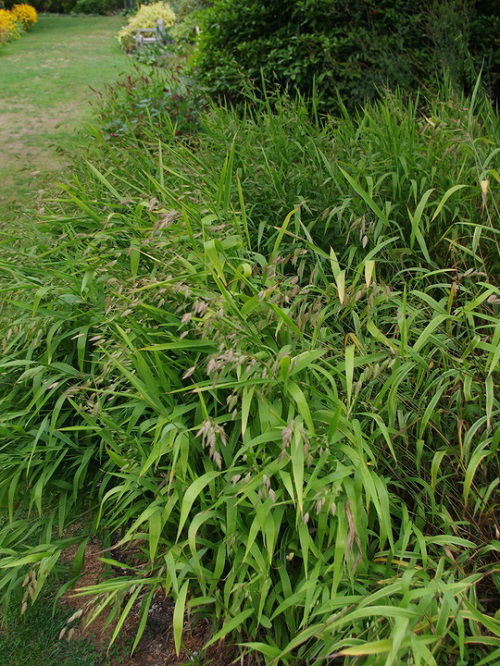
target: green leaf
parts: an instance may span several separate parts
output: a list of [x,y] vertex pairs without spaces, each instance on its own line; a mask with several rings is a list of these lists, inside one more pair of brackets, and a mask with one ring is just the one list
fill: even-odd
[[206,649],[232,632],[250,617],[254,612],[252,608],[249,608],[237,614],[237,615],[227,622],[224,625],[219,631],[215,633],[205,646],[205,650]]
[[338,652],[339,655],[346,656],[363,656],[375,654],[382,654],[390,651],[393,642],[389,639],[383,639],[381,640],[372,641],[361,644],[361,645],[343,649]]
[[188,589],[189,585],[189,581],[186,581],[182,586],[177,597],[174,608],[172,623],[174,640],[175,650],[178,657],[179,655],[181,647],[184,621],[184,614]]
[[186,491],[182,500],[177,536],[177,540],[178,540],[188,516],[189,513],[197,497],[208,484],[218,476],[222,473],[221,472],[215,471],[211,471],[204,474],[193,482]]
[[435,220],[443,208],[449,198],[456,192],[468,186],[463,184],[458,184],[449,188],[443,196],[441,200],[436,208],[434,213],[431,219],[431,223]]
[[350,345],[345,348],[345,366],[346,382],[347,398],[348,406],[351,407],[352,389],[353,383],[354,361],[354,357],[355,349],[354,345]]
[[314,434],[315,429],[307,401],[303,391],[295,382],[289,382],[287,386],[287,390],[297,405],[299,412],[307,426],[311,434]]

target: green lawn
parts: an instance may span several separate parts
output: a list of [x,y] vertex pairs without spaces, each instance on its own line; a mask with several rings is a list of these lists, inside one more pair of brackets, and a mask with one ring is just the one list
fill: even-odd
[[11,666],[100,666],[106,661],[90,640],[68,641],[64,640],[58,641],[59,632],[66,626],[66,621],[72,613],[72,609],[58,606],[53,610],[52,600],[47,594],[27,610],[26,614],[22,618],[19,613],[20,605],[20,599],[16,599],[16,603],[12,603],[6,617],[6,627],[0,630],[0,663]]
[[57,173],[64,165],[64,151],[74,150],[78,140],[74,133],[90,115],[90,102],[95,94],[91,90],[101,88],[130,66],[130,60],[120,51],[115,35],[124,21],[124,17],[75,17],[46,15],[41,17],[34,30],[19,40],[3,47],[0,51],[0,196],[0,229],[3,240],[9,242],[11,233],[18,237],[30,232],[31,211],[36,207],[37,192],[57,179]]

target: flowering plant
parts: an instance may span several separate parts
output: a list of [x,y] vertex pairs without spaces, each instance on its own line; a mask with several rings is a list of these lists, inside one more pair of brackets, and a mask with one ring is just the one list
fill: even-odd
[[23,24],[25,28],[29,28],[33,26],[38,21],[38,17],[36,9],[32,6],[23,2],[22,4],[15,4],[12,8],[11,12],[14,16],[17,21]]
[[22,31],[22,25],[16,18],[12,11],[0,9],[0,43],[6,42],[19,37]]

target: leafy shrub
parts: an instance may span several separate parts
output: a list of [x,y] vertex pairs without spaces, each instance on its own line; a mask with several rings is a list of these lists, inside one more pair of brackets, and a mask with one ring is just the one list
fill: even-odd
[[213,0],[175,0],[171,3],[178,21],[182,21],[195,12],[195,14],[213,5]]
[[38,22],[38,18],[36,9],[32,6],[27,4],[14,4],[11,10],[17,21],[21,23],[26,29],[28,29]]
[[[471,40],[468,28],[471,15],[476,20],[487,13],[479,2],[456,0],[431,3],[420,0],[392,0],[382,3],[370,0],[295,0],[285,3],[278,0],[219,0],[205,14],[197,64],[202,81],[214,96],[238,102],[247,83],[262,85],[261,70],[268,83],[310,94],[315,84],[322,93],[327,108],[335,104],[337,90],[348,105],[357,104],[376,95],[378,90],[387,86],[413,90],[423,82],[433,81],[443,66],[458,62],[469,49]],[[484,49],[488,39],[494,39],[493,24],[488,27],[488,37],[480,41]],[[470,83],[472,72],[460,70],[460,77],[466,74]],[[477,56],[482,52],[476,41]],[[431,33],[438,41],[433,44]]]
[[17,17],[15,13],[9,10],[0,9],[0,44],[19,38],[24,30],[24,25]]
[[474,8],[470,22],[469,38],[469,47],[477,65],[482,67],[483,75],[489,90],[495,100],[500,102],[500,50],[499,46],[500,22],[500,4],[495,0],[479,0],[473,4]]
[[158,20],[162,19],[166,28],[173,25],[175,21],[175,15],[169,4],[162,2],[157,2],[149,5],[141,5],[137,13],[129,19],[127,25],[122,28],[118,34],[118,40],[123,48],[128,50],[132,48],[134,44],[134,35],[138,29],[151,28],[155,28]]
[[135,60],[140,63],[148,65],[171,67],[175,53],[175,51],[172,40],[167,39],[164,41],[158,41],[154,43],[146,44],[135,50],[133,55]]
[[[184,75],[181,68],[177,66],[177,71],[170,69],[169,73],[163,76],[147,76],[141,72],[125,75],[108,90],[99,109],[99,116],[103,129],[111,139],[127,135],[142,139],[145,132],[149,131],[153,122],[165,141],[168,136],[190,135],[200,127],[200,115],[207,102],[193,81]],[[147,53],[147,48],[140,51]]]
[[[145,44],[133,50],[133,56],[136,61],[142,64],[164,67],[170,70],[179,70],[180,65],[186,63],[187,57],[192,53],[199,35],[202,9],[210,4],[203,0],[185,1],[172,3],[175,13],[175,23],[164,32],[162,40],[151,44]],[[188,106],[194,107],[198,101],[203,103],[200,97],[197,93],[186,96],[183,92],[181,96]],[[190,77],[190,90],[199,89],[199,85],[195,85],[195,77]],[[193,97],[192,103],[189,102],[188,97]],[[171,109],[175,117],[175,110]]]
[[72,13],[93,14],[105,14],[121,8],[121,2],[114,0],[77,0],[71,10]]
[[174,45],[175,53],[180,56],[187,56],[191,54],[198,40],[200,33],[200,25],[203,19],[203,11],[194,11],[185,16],[182,20],[178,20],[171,30],[171,34],[174,41]]
[[120,10],[123,6],[122,0],[33,0],[32,4],[35,6],[38,11],[67,14],[75,13],[88,14],[108,14]]
[[[498,362],[495,269],[498,182],[492,163],[499,127],[490,104],[448,96],[428,102],[425,115],[396,95],[320,127],[300,104],[274,99],[275,114],[264,103],[240,117],[232,110],[211,109],[202,116],[203,133],[186,141],[174,140],[159,116],[145,116],[139,131],[113,138],[95,128],[92,147],[45,219],[46,231],[56,234],[54,245],[5,265],[6,287],[20,313],[4,332],[0,387],[0,499],[11,521],[0,533],[2,588],[5,596],[21,584],[29,564],[36,597],[64,548],[99,534],[126,571],[85,590],[95,597],[92,614],[111,610],[122,621],[134,606],[144,620],[161,589],[176,599],[174,637],[180,647],[184,614],[209,616],[214,626],[213,642],[225,636],[264,656],[268,663],[319,664],[336,655],[348,663],[493,663],[495,656],[491,634],[499,631],[489,600],[494,597],[496,536],[492,513],[493,495],[498,483],[493,373]],[[124,114],[130,92],[118,90],[117,103]],[[148,85],[165,86],[162,72]],[[39,530],[39,546],[29,543]]]

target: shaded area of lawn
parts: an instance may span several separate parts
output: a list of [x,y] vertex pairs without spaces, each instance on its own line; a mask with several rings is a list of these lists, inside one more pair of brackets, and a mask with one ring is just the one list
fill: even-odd
[[115,35],[124,21],[123,17],[75,17],[46,15],[41,17],[35,29],[21,39],[2,48],[0,52],[0,230],[2,234],[0,242],[9,243],[31,232],[32,211],[36,208],[37,192],[51,183],[65,164],[64,152],[74,149],[78,141],[75,132],[90,115],[90,102],[93,96],[92,90],[101,88],[130,66],[128,58],[120,51]]

